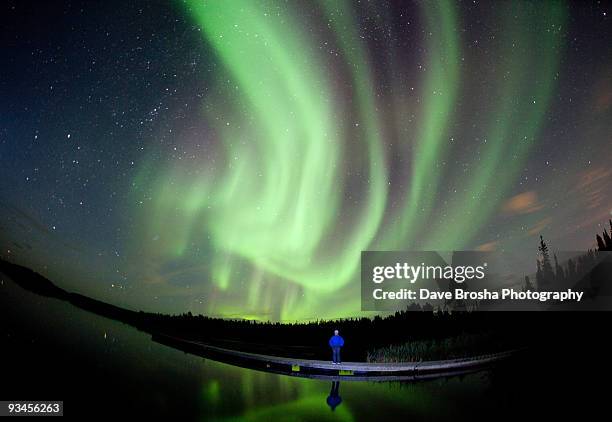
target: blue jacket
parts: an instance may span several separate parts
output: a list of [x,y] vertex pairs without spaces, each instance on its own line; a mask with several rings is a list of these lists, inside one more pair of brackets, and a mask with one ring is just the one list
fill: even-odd
[[342,347],[344,344],[344,340],[341,336],[337,335],[335,335],[331,337],[329,341],[329,345],[332,347]]

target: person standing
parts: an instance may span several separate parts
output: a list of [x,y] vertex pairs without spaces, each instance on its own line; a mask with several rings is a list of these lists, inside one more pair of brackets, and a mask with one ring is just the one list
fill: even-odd
[[340,364],[341,362],[340,354],[340,350],[344,345],[344,339],[339,335],[339,331],[335,330],[333,336],[329,339],[329,344],[332,349],[332,364]]

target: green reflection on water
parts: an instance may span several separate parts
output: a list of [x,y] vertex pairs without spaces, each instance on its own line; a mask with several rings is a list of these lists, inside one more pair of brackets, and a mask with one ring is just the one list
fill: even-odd
[[[445,418],[473,412],[473,404],[478,402],[490,384],[488,373],[473,374],[462,378],[457,377],[413,384],[341,381],[338,392],[343,401],[332,411],[327,402],[331,385],[329,381],[281,375],[246,369],[193,356],[152,341],[149,335],[127,325],[86,312],[59,300],[40,297],[22,289],[0,275],[4,282],[0,284],[0,308],[4,321],[19,321],[21,325],[29,329],[37,347],[43,347],[42,333],[54,332],[53,340],[63,346],[67,353],[85,360],[90,359],[104,374],[104,380],[85,378],[89,388],[108,378],[116,380],[129,394],[123,397],[110,390],[107,397],[115,401],[125,400],[126,405],[138,404],[168,412],[179,409],[198,420],[266,420],[335,420],[342,421],[365,420],[399,420],[408,417]],[[80,386],[82,368],[74,368],[68,359],[64,362],[52,361],[54,365],[65,365],[66,377],[65,384]],[[480,402],[479,411],[486,411]]]

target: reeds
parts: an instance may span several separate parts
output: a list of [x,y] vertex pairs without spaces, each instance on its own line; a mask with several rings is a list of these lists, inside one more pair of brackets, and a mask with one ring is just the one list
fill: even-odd
[[463,358],[499,352],[511,347],[502,339],[492,333],[482,334],[469,334],[465,333],[460,335],[441,339],[421,340],[417,340],[400,344],[377,348],[368,351],[367,356],[367,361],[381,363],[404,362],[411,362],[425,360],[438,360]]

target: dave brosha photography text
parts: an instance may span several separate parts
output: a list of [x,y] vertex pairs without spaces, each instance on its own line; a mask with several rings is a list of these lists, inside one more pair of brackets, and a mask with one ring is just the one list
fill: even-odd
[[[481,290],[469,290],[458,287],[449,291],[440,291],[436,289],[417,287],[417,281],[434,280],[449,280],[461,285],[467,280],[483,280],[486,276],[487,263],[477,266],[445,266],[420,264],[415,266],[408,263],[397,263],[391,266],[377,266],[372,269],[372,282],[380,286],[372,290],[373,299],[378,300],[512,300],[548,302],[552,301],[571,301],[580,302],[585,292],[569,289],[558,291],[519,290],[512,288],[503,288],[492,290],[485,288]],[[385,280],[403,280],[411,287],[387,290],[382,287]]]

